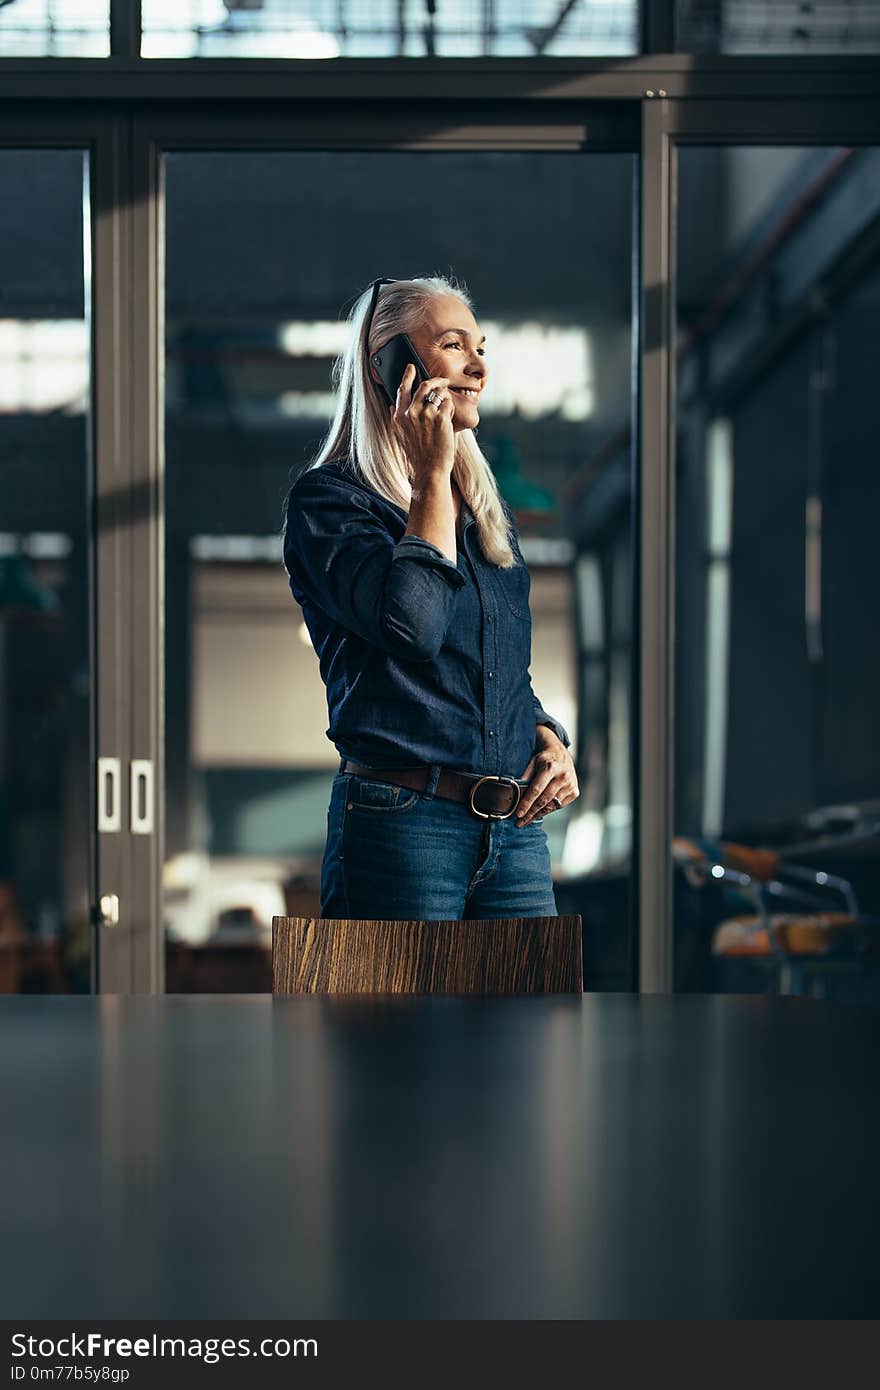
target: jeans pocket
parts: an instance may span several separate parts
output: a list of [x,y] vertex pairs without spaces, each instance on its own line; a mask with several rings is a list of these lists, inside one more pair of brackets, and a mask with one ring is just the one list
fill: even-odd
[[371,815],[400,813],[410,810],[421,801],[421,793],[416,790],[354,774],[350,778],[348,793],[347,810],[354,812],[364,812]]

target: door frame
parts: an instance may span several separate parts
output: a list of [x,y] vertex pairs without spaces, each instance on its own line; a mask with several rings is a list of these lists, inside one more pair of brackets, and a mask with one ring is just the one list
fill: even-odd
[[640,812],[638,819],[639,989],[647,994],[672,991],[674,942],[672,841],[675,762],[675,461],[677,305],[675,265],[678,152],[684,145],[779,146],[880,145],[880,104],[862,94],[825,100],[778,99],[747,95],[719,100],[644,101],[643,170],[642,300],[643,332],[639,543],[640,673],[639,754],[636,761]]
[[[137,414],[148,449],[149,478],[140,480],[157,503],[149,577],[151,610],[161,614],[164,546],[164,429],[160,358],[164,339],[163,308],[156,293],[163,250],[163,217],[162,161],[166,152],[210,150],[250,151],[429,152],[541,151],[579,153],[618,151],[638,156],[638,107],[558,103],[535,120],[535,111],[516,101],[469,108],[457,103],[454,124],[442,107],[425,105],[404,115],[388,108],[366,112],[358,105],[317,112],[307,107],[270,115],[250,111],[235,115],[161,109],[134,120],[133,148],[139,186],[147,192],[135,209],[135,241],[141,255],[141,282],[150,286],[136,301],[134,330],[141,354]],[[156,804],[160,810],[155,841],[153,900],[161,903],[161,877],[164,854],[162,814],[164,803],[164,759],[158,755],[164,718],[164,654],[155,643],[151,669],[160,674],[151,687],[150,727],[156,731]],[[159,935],[155,953],[162,954],[160,911],[155,918]],[[153,988],[162,990],[161,964]]]
[[[0,148],[12,150],[78,149],[87,154],[90,225],[84,229],[92,277],[85,309],[90,322],[89,407],[87,426],[87,533],[89,613],[89,787],[88,822],[91,828],[88,879],[91,925],[90,947],[92,988],[126,992],[146,977],[135,967],[140,954],[149,949],[149,932],[131,916],[132,837],[128,832],[128,779],[133,751],[134,696],[130,652],[137,605],[131,434],[134,378],[127,357],[131,341],[130,289],[135,272],[131,237],[130,122],[66,103],[48,111],[0,105]],[[119,769],[120,829],[97,832],[97,767],[100,758],[116,759]],[[98,924],[96,905],[105,893],[120,897],[120,923],[112,927]]]

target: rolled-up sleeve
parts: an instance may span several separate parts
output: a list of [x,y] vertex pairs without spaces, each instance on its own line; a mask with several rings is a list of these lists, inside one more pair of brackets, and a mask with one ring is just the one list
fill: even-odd
[[284,562],[295,598],[299,589],[342,627],[400,660],[425,661],[435,658],[443,645],[459,589],[467,582],[454,561],[425,539],[406,535],[396,544],[381,517],[374,512],[366,495],[330,478],[311,480],[306,473],[296,484],[290,493],[284,539]]

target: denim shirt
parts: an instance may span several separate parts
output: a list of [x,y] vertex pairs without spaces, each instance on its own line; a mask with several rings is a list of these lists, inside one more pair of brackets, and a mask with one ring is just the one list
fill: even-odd
[[531,629],[529,573],[515,539],[516,567],[504,571],[484,559],[471,512],[462,504],[463,534],[456,563],[426,539],[406,535],[407,513],[375,492],[347,466],[329,463],[305,470],[293,484],[288,503],[283,554],[293,596],[302,609],[327,692],[330,738],[340,755],[384,770],[427,763],[473,773],[520,777],[536,749],[536,724],[547,724],[568,748],[571,740],[561,724],[544,711],[530,684]]

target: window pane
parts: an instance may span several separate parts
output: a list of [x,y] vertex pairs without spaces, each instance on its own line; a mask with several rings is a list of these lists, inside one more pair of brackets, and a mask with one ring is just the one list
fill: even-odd
[[774,0],[676,0],[676,49],[683,52],[746,54],[791,54],[880,53],[880,6],[874,0]]
[[109,17],[109,0],[9,0],[0,7],[0,57],[107,57],[110,52]]
[[89,335],[87,311],[90,295],[84,264],[83,228],[89,225],[85,196],[85,155],[79,151],[0,151],[0,262],[3,266],[3,302],[0,311],[0,455],[3,471],[0,541],[0,992],[84,992],[90,989],[89,860],[89,742],[90,720],[88,463]]
[[[281,564],[282,505],[289,481],[316,453],[333,410],[332,367],[346,340],[345,313],[376,274],[454,272],[468,284],[491,349],[489,382],[481,409],[480,442],[517,520],[531,581],[533,690],[571,736],[582,796],[545,820],[559,911],[583,913],[591,987],[628,989],[631,803],[629,766],[631,274],[633,155],[609,154],[172,153],[166,156],[166,812],[165,917],[168,934],[168,990],[268,988],[268,948],[272,914],[317,915],[329,798],[340,759],[329,737],[326,694],[310,638]],[[466,230],[449,216],[450,188],[467,212]]]
[[422,0],[280,0],[143,0],[141,53],[145,57],[280,57],[309,59],[344,57],[447,57],[604,55],[626,55],[638,52],[638,0],[486,0],[443,0],[432,15]]
[[880,151],[870,148],[685,148],[679,154],[676,633],[676,984],[684,989],[821,991],[837,997],[880,999],[871,921],[880,904],[880,748],[874,732],[880,591],[876,575],[876,521],[880,500],[876,452],[876,365],[880,343]]

